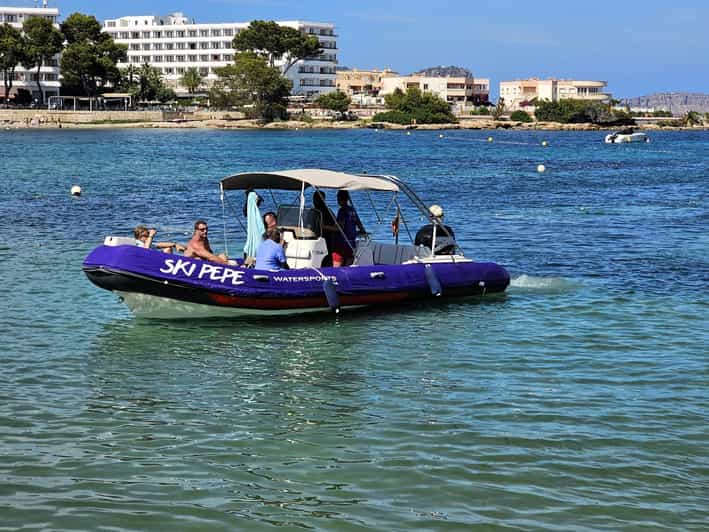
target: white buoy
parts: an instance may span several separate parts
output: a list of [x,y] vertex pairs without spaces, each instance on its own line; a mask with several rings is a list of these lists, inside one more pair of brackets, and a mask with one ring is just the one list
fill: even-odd
[[493,136],[492,138],[491,136],[487,138],[487,142],[493,142]]
[[546,171],[545,165],[541,164],[540,163],[537,167],[537,172],[542,173]]
[[406,134],[408,136],[412,135],[410,134],[412,133],[407,131]]
[[71,187],[71,195],[74,196],[80,196],[82,192],[82,190],[80,186],[79,185],[75,185]]
[[439,138],[444,138],[444,135],[443,134],[439,134]]
[[544,147],[548,146],[548,142],[545,140],[546,141],[542,141],[542,143],[541,143],[543,147]]

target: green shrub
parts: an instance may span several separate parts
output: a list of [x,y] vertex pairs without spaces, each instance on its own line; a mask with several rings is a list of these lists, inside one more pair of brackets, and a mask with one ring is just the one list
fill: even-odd
[[474,115],[472,116],[479,115],[483,115],[488,116],[490,113],[489,108],[486,106],[480,106],[470,111],[470,115]]
[[518,110],[511,113],[510,118],[512,121],[528,123],[533,121],[532,117],[526,111],[522,110]]
[[346,94],[337,90],[337,91],[320,95],[316,100],[316,103],[325,109],[336,111],[340,113],[344,113],[348,110],[351,100]]
[[395,111],[389,111],[375,114],[371,121],[375,122],[384,122],[395,123],[399,124],[408,125],[412,123],[413,118],[411,114],[400,111],[393,110]]
[[563,123],[590,123],[606,125],[631,125],[635,122],[629,114],[623,111],[618,111],[610,112],[607,106],[598,102],[591,102],[583,100],[564,99],[554,102],[544,100],[537,103],[535,114],[538,121],[551,121]]
[[[395,123],[411,124],[414,119],[418,124],[437,123],[449,123],[458,122],[450,110],[449,104],[434,94],[427,92],[422,92],[417,88],[409,88],[406,93],[398,89],[384,97],[389,112],[380,114],[387,115],[392,112],[401,113],[390,115],[395,120],[385,120]],[[399,120],[406,120],[405,123]]]

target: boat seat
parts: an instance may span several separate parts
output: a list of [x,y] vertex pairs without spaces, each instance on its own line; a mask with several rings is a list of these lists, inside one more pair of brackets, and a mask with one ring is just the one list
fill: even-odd
[[[422,257],[430,255],[430,250],[427,246],[404,245],[391,244],[375,242],[371,242],[370,244],[360,251],[360,247],[358,245],[358,257],[362,257],[362,261],[355,262],[363,265],[368,263],[369,256],[371,253],[371,264],[396,265],[401,264],[416,257]],[[369,247],[370,253],[364,250]]]
[[112,246],[129,245],[136,246],[136,239],[131,237],[115,236],[106,236],[103,244],[106,246]]
[[297,239],[291,229],[283,229],[283,238],[287,245],[285,249],[285,253],[288,264],[291,268],[320,267],[324,258],[327,254],[327,247],[324,238],[313,238]]

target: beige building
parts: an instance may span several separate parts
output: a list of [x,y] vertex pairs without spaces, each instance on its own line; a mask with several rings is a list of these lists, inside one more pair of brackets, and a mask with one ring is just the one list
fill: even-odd
[[397,89],[404,91],[413,87],[419,88],[423,92],[429,92],[435,94],[450,104],[460,106],[479,105],[489,102],[489,79],[468,77],[430,77],[413,75],[411,76],[395,76],[383,78],[381,95],[391,94]]
[[547,79],[530,78],[525,80],[500,81],[500,97],[504,99],[507,109],[513,111],[525,107],[533,106],[532,100],[558,101],[564,99],[575,99],[595,101],[608,101],[612,95],[603,91],[608,86],[606,81]]
[[365,70],[354,69],[350,70],[341,70],[337,71],[336,82],[336,89],[351,96],[362,95],[377,96],[382,88],[382,79],[386,77],[391,77],[399,74],[389,69],[379,70]]

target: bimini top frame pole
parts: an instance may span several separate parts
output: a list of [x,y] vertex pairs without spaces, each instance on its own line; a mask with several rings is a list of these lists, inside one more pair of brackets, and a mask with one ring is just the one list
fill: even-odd
[[[388,175],[372,175],[366,174],[361,177],[370,177],[385,180],[397,186],[421,212],[434,226],[434,230],[438,229],[451,239],[455,240],[443,223],[441,217],[434,216],[426,205],[409,185],[396,176]],[[462,252],[462,248],[456,242],[455,246]],[[434,249],[431,253],[435,253]]]

